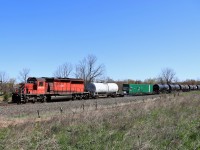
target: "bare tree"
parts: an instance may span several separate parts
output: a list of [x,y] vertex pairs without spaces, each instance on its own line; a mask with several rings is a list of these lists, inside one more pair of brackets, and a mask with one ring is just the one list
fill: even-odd
[[114,79],[113,79],[109,77],[108,77],[103,80],[106,82],[115,82]]
[[19,77],[21,81],[21,82],[26,83],[28,76],[29,78],[30,69],[26,68],[23,68],[25,69],[21,69],[23,70],[19,72],[20,77],[19,75]]
[[101,76],[101,77],[94,81],[97,81],[95,82],[106,83],[110,83],[115,82],[115,80],[107,76]]
[[62,78],[66,78],[69,77],[69,76],[73,69],[73,66],[69,63],[64,63],[64,64],[59,66],[55,72],[53,73],[54,77]]
[[149,84],[153,84],[157,83],[157,82],[156,78],[148,78],[144,80],[144,83]]
[[79,63],[76,67],[76,71],[75,75],[77,78],[81,78],[85,81],[85,85],[87,85],[87,83],[93,82],[98,78],[102,76],[104,74],[105,68],[103,64],[98,65],[96,64],[97,62],[97,57],[93,55],[89,55],[86,57],[81,61]]
[[198,81],[193,79],[188,79],[184,81],[183,80],[183,84],[192,85],[198,84]]
[[9,81],[7,83],[7,90],[10,92],[14,92],[14,87],[16,83],[16,79],[14,78],[13,78],[9,79]]
[[2,83],[6,83],[9,79],[9,78],[6,72],[1,71],[0,74],[0,82]]
[[7,91],[7,86],[6,85],[9,80],[9,78],[6,72],[1,71],[0,74],[0,90],[1,94],[4,93],[8,92]]
[[177,77],[175,76],[176,74],[173,69],[169,68],[164,68],[164,70],[163,68],[159,77],[158,76],[158,81],[163,84],[166,83],[166,84],[170,84],[176,80],[177,80]]

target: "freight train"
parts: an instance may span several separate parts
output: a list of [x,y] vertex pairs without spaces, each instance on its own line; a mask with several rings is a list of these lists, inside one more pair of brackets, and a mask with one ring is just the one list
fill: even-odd
[[189,85],[167,84],[123,84],[122,90],[118,88],[120,87],[115,83],[90,83],[85,86],[84,80],[80,79],[68,78],[52,78],[44,77],[38,78],[34,77],[30,77],[27,79],[27,83],[20,84],[20,85],[15,91],[12,95],[12,102],[20,104],[20,103],[33,102],[31,103],[40,102],[47,102],[51,101],[53,97],[60,97],[65,96],[73,100],[80,99],[78,100],[85,99],[104,97],[117,97],[127,95],[138,95],[151,94],[170,93],[176,91],[182,91],[184,92],[194,90],[200,90],[200,85]]
[[103,97],[109,97],[123,96],[118,93],[118,85],[114,83],[91,83],[87,84],[87,88],[85,88],[84,80],[80,79],[68,78],[53,78],[43,77],[41,78],[31,77],[27,79],[27,83],[20,84],[20,86],[16,89],[14,93],[12,93],[12,102],[17,103],[23,103],[30,102],[34,103],[38,101],[41,102],[47,102],[51,101],[51,98],[64,96],[69,98],[73,100],[80,99],[78,100],[85,99]]

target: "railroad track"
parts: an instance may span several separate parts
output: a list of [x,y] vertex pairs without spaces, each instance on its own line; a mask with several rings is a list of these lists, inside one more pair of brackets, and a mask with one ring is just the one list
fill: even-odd
[[[74,103],[79,102],[96,101],[100,102],[100,101],[104,100],[108,100],[109,101],[110,99],[114,99],[112,98],[101,98],[97,99],[93,99],[81,100],[77,100],[73,101],[68,99],[69,100],[58,99],[51,102],[44,102],[45,105],[45,103],[52,104],[52,105],[56,103],[70,102]],[[151,97],[160,97],[165,94],[161,94],[159,95],[149,95],[133,96],[117,97],[115,98],[116,100],[121,99],[127,100],[131,98],[131,99],[142,100],[140,99],[145,99]],[[19,104],[10,102],[2,102],[1,101],[0,106],[15,106],[13,105],[20,106],[29,105],[33,105],[44,104],[40,102],[32,103],[31,102]]]
[[153,100],[156,98],[161,98],[170,97],[168,96],[175,97],[172,95],[166,94],[168,95],[162,94],[164,95],[156,95],[136,96],[129,96],[113,98],[104,98],[84,100],[68,101],[50,102],[46,103],[42,103],[38,102],[34,104],[30,103],[23,104],[19,105],[15,103],[0,103],[0,117],[10,117],[29,116],[37,116],[39,110],[40,114],[47,114],[51,112],[52,114],[53,112],[60,113],[61,108],[64,113],[68,113],[79,110],[86,109],[99,109],[106,106],[117,106],[122,104],[125,105],[129,105],[130,102],[136,102],[148,100]]

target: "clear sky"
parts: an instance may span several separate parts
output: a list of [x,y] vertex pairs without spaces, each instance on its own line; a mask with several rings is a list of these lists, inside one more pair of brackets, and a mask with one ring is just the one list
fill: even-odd
[[10,77],[15,78],[19,77],[19,71],[25,68],[30,68],[30,74],[37,77],[44,76],[51,76],[58,66],[66,62],[69,62],[75,65],[82,59],[89,54],[97,56],[99,64],[103,63],[106,67],[106,75],[114,79],[143,79],[157,77],[163,68],[168,67],[174,69],[179,80],[190,79],[200,79],[200,0],[0,0],[0,71],[4,71],[8,73]]

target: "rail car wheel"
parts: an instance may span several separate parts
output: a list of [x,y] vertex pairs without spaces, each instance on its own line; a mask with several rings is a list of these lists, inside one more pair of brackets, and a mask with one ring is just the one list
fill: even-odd
[[110,97],[115,98],[116,96],[116,94],[114,94]]
[[94,95],[94,99],[98,99],[99,97],[97,94],[95,97]]
[[86,95],[84,96],[84,100],[86,100],[90,98],[88,97],[90,96]]

